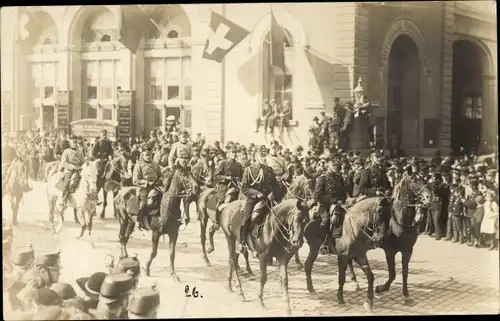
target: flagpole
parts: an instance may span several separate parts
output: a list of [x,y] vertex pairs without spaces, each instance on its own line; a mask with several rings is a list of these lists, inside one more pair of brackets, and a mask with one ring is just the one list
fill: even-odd
[[[143,9],[141,5],[136,5],[143,14],[147,16],[151,23],[161,32],[162,32],[165,30],[159,26]],[[169,19],[168,17],[167,15],[167,19]]]
[[[225,98],[226,92],[226,63],[224,58],[221,63],[222,64],[221,69],[221,119],[220,138],[221,144],[225,144],[225,136],[224,138],[225,130],[225,110],[226,96]],[[222,17],[226,18],[226,4],[222,2],[221,7],[221,13]]]

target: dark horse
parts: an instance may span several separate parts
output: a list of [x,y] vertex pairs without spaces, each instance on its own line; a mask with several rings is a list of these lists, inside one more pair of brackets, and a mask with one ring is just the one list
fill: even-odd
[[[126,160],[124,156],[120,156],[112,159],[111,161],[105,160],[98,160],[99,164],[99,178],[97,182],[97,187],[98,193],[102,188],[103,194],[103,198],[102,209],[100,214],[100,218],[103,219],[105,218],[105,213],[107,205],[107,196],[110,191],[113,193],[113,200],[116,195],[121,187],[121,180],[125,170],[126,166]],[[115,213],[115,220],[116,218],[116,210]]]
[[[207,265],[210,265],[207,255],[214,251],[214,234],[219,228],[215,216],[215,208],[217,201],[216,199],[217,195],[215,189],[211,188],[206,188],[200,195],[198,202],[198,215],[200,218],[200,237],[203,259]],[[293,198],[303,200],[309,199],[313,194],[313,187],[314,181],[310,180],[303,175],[299,175],[295,181],[288,188],[284,199],[288,199]],[[209,242],[210,246],[206,250],[206,231],[209,219],[211,220],[213,224],[209,231]],[[249,275],[254,275],[250,267],[248,257],[248,251],[244,254],[246,265],[246,270]],[[302,265],[298,259],[298,252],[295,256],[297,264]],[[235,260],[236,269],[239,269],[238,259]],[[241,193],[240,194],[240,199],[244,199]],[[239,257],[238,252],[236,257]]]
[[[260,280],[259,303],[264,308],[263,293],[264,286],[267,281],[267,263],[269,257],[278,259],[280,273],[280,281],[284,297],[286,314],[290,316],[291,312],[288,291],[288,275],[287,268],[290,258],[299,250],[303,243],[303,237],[304,227],[308,220],[309,206],[300,200],[288,199],[271,208],[266,206],[267,215],[260,214],[252,219],[254,226],[247,240],[250,250],[257,253],[259,259],[261,276]],[[240,295],[244,300],[244,295],[241,284],[239,270],[234,267],[237,259],[236,252],[236,242],[239,238],[242,216],[242,207],[245,201],[237,200],[229,204],[221,210],[220,225],[226,237],[229,252],[228,277],[227,289],[232,292],[232,279],[233,271],[235,269],[237,284],[240,289]]]
[[376,287],[376,293],[380,293],[388,291],[396,276],[395,263],[395,255],[401,251],[402,263],[402,291],[405,299],[405,303],[410,304],[412,301],[409,294],[407,282],[408,280],[409,264],[413,252],[413,248],[416,243],[418,237],[417,224],[419,220],[417,216],[418,206],[425,206],[429,204],[433,201],[434,195],[428,185],[419,176],[410,175],[403,178],[396,186],[393,193],[393,208],[388,231],[381,247],[385,253],[388,268],[389,278],[385,283]]
[[[152,231],[152,251],[149,259],[146,264],[145,270],[148,277],[150,274],[150,267],[153,260],[157,254],[160,236],[167,234],[169,237],[169,249],[171,276],[177,281],[180,281],[176,274],[174,265],[175,257],[175,251],[179,228],[182,223],[180,202],[183,197],[189,196],[197,192],[197,186],[195,181],[190,178],[185,169],[176,169],[171,178],[170,182],[165,182],[163,196],[160,192],[158,199],[161,197],[161,201],[157,200],[151,204],[149,214],[143,217],[143,222],[147,229]],[[133,231],[136,222],[139,205],[139,187],[124,187],[117,195],[114,200],[114,205],[115,213],[118,217],[120,225],[121,258],[128,257],[127,248],[126,248],[129,238]]]
[[[213,183],[214,167],[209,164],[210,158],[199,158],[196,163],[192,167],[192,175],[198,186],[202,188],[200,192],[204,191],[204,187],[208,188],[212,187]],[[196,208],[196,212],[199,213],[199,206],[197,201],[201,193],[197,193],[197,194],[186,197],[183,198],[184,212],[186,217],[189,217],[189,208],[191,203],[195,202]],[[200,219],[199,215],[197,219]]]
[[18,159],[13,162],[9,164],[2,165],[2,176],[6,176],[5,183],[2,178],[2,201],[6,193],[10,204],[12,212],[12,224],[18,227],[18,216],[19,206],[24,194],[23,187],[27,182],[28,178],[28,170],[29,168],[27,160]]
[[[391,217],[394,218],[397,206],[395,201],[391,206],[390,199],[381,197],[370,197],[359,201],[349,208],[342,225],[342,236],[336,239],[332,238],[332,233],[326,234],[326,230],[321,228],[319,219],[312,221],[306,226],[305,236],[310,248],[305,264],[305,269],[308,291],[314,294],[311,275],[313,265],[322,243],[326,240],[331,252],[338,256],[339,282],[337,297],[339,304],[344,304],[343,289],[345,282],[345,273],[348,265],[353,275],[352,280],[357,283],[352,264],[352,260],[356,261],[366,275],[368,280],[367,301],[364,305],[366,310],[371,311],[373,304],[373,289],[374,277],[369,265],[366,253],[377,246],[382,248],[389,240]],[[416,180],[413,186],[418,187],[417,194],[422,204],[429,204],[431,197],[431,193],[424,181]],[[335,217],[331,221],[335,225]]]

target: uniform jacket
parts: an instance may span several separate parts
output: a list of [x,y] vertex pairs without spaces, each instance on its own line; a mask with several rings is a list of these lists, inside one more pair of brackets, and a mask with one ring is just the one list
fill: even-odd
[[143,188],[148,188],[147,183],[157,183],[162,177],[162,175],[159,167],[156,163],[152,162],[148,163],[141,161],[135,165],[133,172],[132,180],[134,185]]
[[105,139],[99,139],[93,147],[92,153],[92,157],[96,159],[108,159],[108,157],[113,155],[113,148],[111,142]]
[[327,173],[319,176],[316,183],[315,194],[315,200],[319,203],[324,205],[329,206],[340,201],[345,202],[346,198],[346,190],[344,184],[343,178],[339,174],[333,173]]
[[353,176],[353,190],[352,195],[353,197],[357,197],[361,194],[365,194],[370,186],[369,181],[370,183],[368,170],[365,168],[363,168],[356,171]]
[[256,200],[259,192],[263,194],[267,197],[270,193],[274,194],[275,199],[282,199],[281,192],[279,187],[275,176],[271,168],[265,165],[257,163],[255,163],[250,166],[246,168],[243,174],[242,180],[241,191],[245,196],[251,199]]
[[459,197],[452,196],[451,200],[450,198],[449,208],[449,212],[454,216],[460,216],[463,214],[464,206],[463,200]]
[[226,185],[228,182],[224,176],[229,176],[233,177],[233,180],[241,180],[243,176],[243,169],[242,165],[235,160],[231,159],[227,159],[219,163],[214,176],[218,184],[222,184]]
[[287,169],[285,160],[284,158],[280,156],[276,156],[268,155],[266,158],[267,164],[270,168],[271,167],[274,173],[278,179],[285,173]]
[[193,155],[193,150],[191,145],[189,142],[185,144],[184,144],[180,142],[176,142],[172,147],[168,158],[168,162],[169,166],[174,166],[177,159],[178,158],[186,158],[191,159]]
[[60,167],[58,168],[65,170],[71,170],[78,169],[82,166],[85,161],[85,158],[83,154],[80,150],[76,149],[69,148],[65,150],[64,151],[61,157]]

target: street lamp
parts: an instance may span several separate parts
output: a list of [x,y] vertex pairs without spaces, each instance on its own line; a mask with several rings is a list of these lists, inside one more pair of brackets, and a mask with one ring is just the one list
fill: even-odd
[[[358,80],[358,82],[357,86],[353,91],[355,100],[354,107],[354,117],[357,118],[362,114],[364,115],[368,113],[368,108],[370,107],[370,103],[369,102],[365,102],[365,90],[362,85],[362,80],[361,76]],[[369,113],[368,115],[365,116],[369,116]]]

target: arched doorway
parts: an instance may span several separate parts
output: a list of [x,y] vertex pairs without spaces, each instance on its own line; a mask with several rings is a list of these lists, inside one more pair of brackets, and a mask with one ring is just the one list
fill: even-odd
[[387,130],[387,136],[390,148],[401,146],[406,150],[419,148],[419,118],[420,96],[420,71],[421,67],[417,45],[409,35],[401,35],[393,42],[389,56],[388,69]]
[[452,96],[451,145],[453,152],[460,153],[461,147],[465,153],[473,151],[478,152],[481,145],[481,131],[483,114],[484,92],[484,81],[485,69],[484,54],[479,46],[468,40],[460,40],[453,43],[453,63]]
[[152,20],[144,33],[144,80],[138,79],[138,83],[144,83],[145,131],[156,129],[164,130],[167,124],[166,120],[168,116],[174,116],[179,123],[181,128],[191,132],[192,126],[193,75],[191,65],[191,53],[190,40],[192,36],[192,27],[187,14],[180,5],[148,5],[141,8]]
[[57,27],[50,14],[44,11],[34,11],[32,15],[37,24],[37,28],[33,29],[33,33],[30,37],[28,42],[24,43],[21,50],[26,53],[29,66],[27,72],[31,85],[26,88],[26,93],[27,105],[32,107],[29,118],[22,119],[23,127],[39,128],[45,131],[50,131],[56,127],[55,120],[56,91],[59,85],[58,72],[58,58],[56,54],[57,51],[58,39]]

